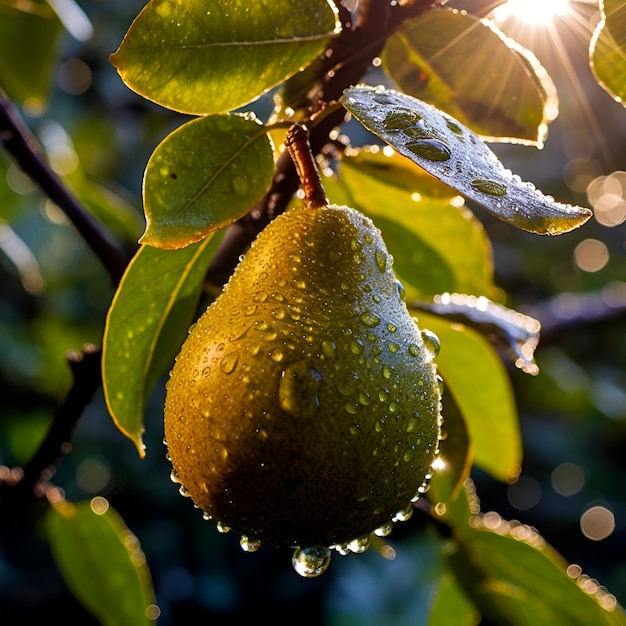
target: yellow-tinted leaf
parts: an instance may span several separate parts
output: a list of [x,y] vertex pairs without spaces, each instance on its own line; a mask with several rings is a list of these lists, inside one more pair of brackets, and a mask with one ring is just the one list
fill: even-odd
[[[438,369],[444,380],[446,387],[453,396],[467,426],[472,447],[474,464],[480,467],[499,480],[507,482],[519,475],[522,456],[522,446],[516,407],[509,377],[498,355],[488,341],[480,334],[466,327],[448,322],[431,315],[418,312],[419,326],[434,332],[440,340],[441,349],[436,361]],[[443,408],[444,430],[446,414]]]
[[542,145],[547,131],[547,123],[555,116],[556,93],[553,83],[532,53],[507,38],[490,23],[456,10],[440,9],[425,12],[415,19],[405,22],[395,35],[388,40],[383,55],[384,68],[399,88],[406,93],[424,100],[448,113],[484,137],[493,140],[512,141]]
[[338,33],[339,26],[334,5],[327,0],[252,2],[245,0],[151,0],[133,22],[118,50],[110,58],[126,85],[146,98],[166,107],[185,113],[202,114],[225,112],[239,107],[255,99],[311,62],[323,51],[329,38]]

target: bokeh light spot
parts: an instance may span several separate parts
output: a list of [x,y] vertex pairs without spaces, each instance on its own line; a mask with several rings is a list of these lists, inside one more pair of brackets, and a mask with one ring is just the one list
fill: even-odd
[[607,246],[602,242],[596,239],[586,239],[577,245],[574,251],[574,257],[576,265],[582,270],[590,273],[599,271],[605,267],[609,260],[609,252]]
[[599,541],[605,539],[611,535],[615,529],[615,519],[613,514],[610,510],[603,506],[598,505],[587,509],[580,518],[580,525],[582,533],[589,539],[595,541]]
[[585,482],[585,473],[582,468],[574,463],[566,462],[555,468],[551,475],[551,483],[554,490],[562,496],[572,496],[578,493],[583,489]]

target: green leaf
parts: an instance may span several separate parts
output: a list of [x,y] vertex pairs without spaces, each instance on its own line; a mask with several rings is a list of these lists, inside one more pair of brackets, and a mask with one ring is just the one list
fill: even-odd
[[[441,348],[436,360],[437,366],[446,387],[453,396],[467,426],[474,455],[474,464],[486,471],[496,479],[508,482],[519,474],[522,455],[522,447],[515,401],[508,374],[498,355],[487,340],[480,334],[464,326],[454,324],[419,311],[418,315],[419,327],[434,332],[440,340]],[[444,405],[443,414],[445,430],[446,411]]]
[[273,157],[272,146],[263,126],[254,117],[235,114],[224,114],[198,118],[185,124],[165,138],[150,157],[144,177],[144,206],[147,222],[146,231],[141,239],[141,243],[168,249],[183,247],[199,240],[239,218],[261,199],[271,181],[273,170]]
[[383,66],[386,72],[403,92],[426,101],[448,113],[484,137],[493,140],[512,141],[541,146],[547,133],[547,124],[556,106],[556,92],[553,84],[533,54],[502,34],[490,23],[460,11],[451,9],[430,10],[404,24],[387,42],[382,56]]
[[312,62],[325,49],[328,39],[338,33],[340,28],[334,6],[327,0],[252,2],[245,0],[151,0],[135,19],[117,51],[111,55],[111,61],[128,87],[144,97],[161,105],[184,113],[201,114],[225,112],[250,102]]
[[34,0],[22,9],[17,2],[13,5],[3,6],[0,11],[0,84],[10,98],[39,113],[46,103],[53,83],[53,71],[58,60],[57,48],[63,27],[59,19],[48,3],[41,0]]
[[428,626],[441,626],[447,624],[458,626],[477,626],[480,621],[480,615],[474,606],[461,589],[454,577],[447,573],[443,578],[439,587],[436,593],[435,599],[428,620]]
[[539,624],[561,624],[569,626],[614,626],[626,624],[621,608],[617,607],[612,611],[606,610],[600,603],[609,601],[612,606],[614,598],[600,588],[593,597],[566,574],[567,564],[528,526],[502,520],[496,513],[488,513],[481,518],[474,517],[473,527],[468,526],[461,532],[455,533],[455,540],[446,547],[448,561],[460,585],[483,615],[492,623],[515,626],[535,626]]
[[206,270],[220,237],[209,237],[201,242],[179,250],[166,251],[146,246],[141,247],[129,265],[112,301],[107,317],[103,341],[102,375],[105,398],[111,416],[116,425],[136,446],[141,457],[146,456],[142,440],[144,411],[146,400],[158,378],[171,363],[183,342],[188,328],[194,318]]
[[428,104],[407,95],[380,87],[359,86],[348,88],[344,93],[344,105],[364,126],[428,172],[500,219],[517,227],[534,233],[555,235],[570,231],[586,222],[593,215],[589,209],[559,203],[541,193],[531,184],[523,182],[504,167],[491,150],[473,132],[456,120]]
[[439,447],[439,459],[441,466],[436,464],[430,484],[429,499],[434,505],[441,502],[448,508],[449,504],[457,498],[465,482],[469,477],[472,465],[473,457],[472,445],[466,423],[454,397],[449,388],[444,385],[442,400],[444,422],[442,426],[442,440]]
[[153,623],[149,615],[154,602],[154,596],[149,570],[138,540],[104,498],[96,497],[92,501],[73,504],[63,500],[54,504],[47,515],[47,531],[52,552],[58,568],[70,589],[76,597],[104,626],[140,625]]
[[590,61],[593,72],[599,84],[615,99],[621,102],[626,100],[626,5],[616,0],[602,0],[600,4],[602,19],[596,29],[590,45]]
[[491,248],[482,227],[470,212],[453,204],[458,197],[450,189],[398,154],[372,153],[362,149],[356,156],[344,157],[340,162],[336,179],[328,178],[323,181],[329,200],[338,204],[346,204],[367,214],[381,230],[384,239],[394,259],[394,269],[405,286],[407,299],[427,299],[443,291],[468,289],[476,293],[494,293]]

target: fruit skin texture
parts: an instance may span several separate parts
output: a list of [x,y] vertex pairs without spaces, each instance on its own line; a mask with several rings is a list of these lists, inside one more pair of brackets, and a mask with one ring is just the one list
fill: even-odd
[[293,209],[275,219],[259,234],[221,293],[190,331],[169,378],[165,408],[165,435],[175,475],[197,506],[215,520],[249,538],[289,546],[340,545],[369,534],[407,506],[424,481],[436,453],[440,431],[440,394],[434,365],[417,326],[406,307],[385,244],[371,220],[351,208],[333,206]]

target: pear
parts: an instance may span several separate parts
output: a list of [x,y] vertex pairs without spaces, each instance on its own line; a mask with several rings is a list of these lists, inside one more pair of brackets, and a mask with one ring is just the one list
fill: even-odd
[[181,491],[223,529],[231,528],[243,535],[243,548],[254,549],[261,542],[301,547],[293,562],[324,569],[329,547],[364,546],[371,531],[386,535],[395,520],[408,519],[414,499],[426,489],[440,438],[440,391],[433,356],[437,338],[421,331],[405,305],[402,286],[395,277],[390,256],[378,230],[369,218],[349,207],[332,206],[294,208],[274,219],[256,238],[221,293],[193,326],[170,374],[165,405],[165,435],[174,478],[182,484]]

